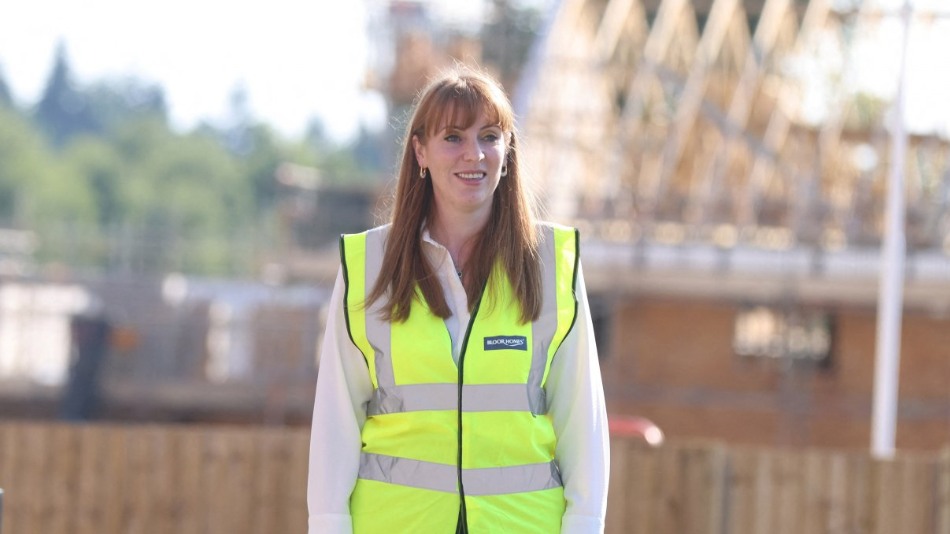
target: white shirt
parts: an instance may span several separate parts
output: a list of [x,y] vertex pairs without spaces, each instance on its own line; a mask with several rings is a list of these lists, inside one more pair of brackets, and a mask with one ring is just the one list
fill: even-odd
[[[603,389],[583,275],[579,268],[576,294],[578,309],[576,322],[553,359],[544,389],[557,440],[555,458],[560,470],[567,505],[560,534],[600,534],[604,532],[609,466],[609,443]],[[373,390],[367,366],[362,354],[349,339],[343,312],[344,284],[341,270],[337,277],[330,302],[330,311],[321,354],[311,434],[308,492],[309,534],[352,534],[352,525],[349,510],[349,500],[357,479],[361,446],[361,429],[366,419],[366,407]],[[453,341],[453,356],[457,362],[465,327],[470,319],[466,294],[447,249],[423,231],[424,252],[436,270],[452,315],[444,321]]]

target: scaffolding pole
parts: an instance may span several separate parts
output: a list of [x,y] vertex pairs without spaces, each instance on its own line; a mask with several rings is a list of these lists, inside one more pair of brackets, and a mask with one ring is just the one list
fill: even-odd
[[894,456],[897,418],[899,371],[905,254],[906,256],[904,182],[907,141],[904,122],[907,49],[912,7],[909,0],[905,0],[901,14],[903,27],[898,85],[895,106],[885,224],[883,239],[881,274],[877,312],[876,355],[871,444],[871,453],[875,458],[888,459]]

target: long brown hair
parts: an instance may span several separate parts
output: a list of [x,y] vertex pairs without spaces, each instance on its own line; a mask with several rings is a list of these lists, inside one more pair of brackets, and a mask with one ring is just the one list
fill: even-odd
[[433,207],[433,191],[430,179],[420,179],[420,167],[413,149],[412,138],[417,135],[421,143],[447,124],[468,129],[483,112],[491,124],[498,124],[509,139],[505,162],[508,170],[495,190],[489,220],[475,239],[464,282],[470,312],[481,297],[490,276],[501,275],[494,268],[497,261],[508,278],[521,309],[521,322],[537,320],[541,307],[541,282],[538,235],[535,225],[536,203],[524,184],[519,158],[513,111],[510,102],[498,83],[485,73],[457,67],[428,85],[419,96],[405,133],[401,166],[398,174],[392,218],[380,274],[366,300],[366,306],[385,296],[388,300],[383,308],[383,319],[390,321],[406,321],[417,286],[433,314],[442,318],[450,317],[451,313],[440,284],[422,249],[421,230]]

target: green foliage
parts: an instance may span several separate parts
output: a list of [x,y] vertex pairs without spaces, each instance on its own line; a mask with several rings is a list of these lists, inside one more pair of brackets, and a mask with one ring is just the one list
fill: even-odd
[[[305,139],[290,143],[251,118],[239,89],[232,97],[232,115],[224,127],[205,125],[183,134],[170,128],[162,88],[134,79],[104,81],[85,88],[74,83],[64,49],[60,47],[43,97],[31,114],[17,110],[0,78],[0,226],[36,231],[39,238],[38,260],[84,268],[133,270],[152,273],[174,270],[207,275],[250,275],[256,252],[278,240],[273,236],[279,227],[277,211],[288,194],[276,180],[276,170],[285,163],[317,168],[323,184],[367,184],[379,179],[379,164],[368,157],[358,157],[355,147],[340,147],[327,140],[316,127]],[[370,155],[376,139],[364,133],[359,142]]]
[[249,128],[246,133],[250,147],[249,152],[244,159],[245,168],[251,182],[253,197],[256,209],[260,212],[266,211],[273,208],[277,192],[277,186],[274,177],[275,171],[285,158],[289,158],[300,164],[307,164],[303,158],[298,158],[281,147],[268,127],[261,125],[257,125]]
[[101,82],[84,91],[84,99],[91,115],[96,131],[101,134],[108,134],[122,123],[135,118],[150,117],[162,122],[166,122],[167,112],[164,91],[156,85],[148,84],[134,78],[129,78],[107,82]]
[[253,199],[252,178],[242,160],[229,153],[218,139],[206,133],[179,135],[168,130],[162,121],[154,117],[135,118],[119,125],[113,137],[101,140],[111,151],[109,157],[102,153],[84,168],[95,184],[109,184],[98,191],[100,210],[100,220],[103,225],[123,225],[133,234],[130,239],[148,243],[165,252],[158,263],[165,269],[185,269],[207,274],[223,274],[227,269],[227,258],[222,258],[221,246],[182,249],[184,243],[229,235],[232,231],[245,229],[253,225],[257,212]]
[[28,198],[38,185],[49,181],[49,177],[54,171],[49,162],[50,156],[40,134],[34,125],[10,108],[0,107],[0,224],[8,226],[24,226],[25,218],[28,214],[24,212]]
[[93,203],[98,225],[105,227],[123,220],[127,215],[127,186],[123,178],[125,169],[121,158],[114,145],[99,137],[85,136],[73,141],[62,154],[63,164],[84,179]]
[[96,130],[95,120],[87,103],[86,95],[78,89],[72,75],[72,71],[69,65],[64,46],[61,42],[57,48],[54,67],[35,113],[37,123],[55,147],[60,147],[71,137],[84,132],[91,132]]
[[13,107],[13,99],[11,91],[3,75],[2,69],[0,69],[0,107]]
[[294,161],[320,169],[323,185],[340,186],[363,186],[377,183],[381,174],[385,174],[383,159],[384,148],[381,134],[373,135],[364,130],[360,131],[359,136],[351,146],[336,146],[326,137],[322,125],[314,120],[304,141],[292,146],[289,153],[294,157]]

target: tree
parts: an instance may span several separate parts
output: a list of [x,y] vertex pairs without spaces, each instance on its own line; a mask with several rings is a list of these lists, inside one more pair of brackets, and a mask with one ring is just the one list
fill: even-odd
[[97,83],[87,90],[83,91],[83,97],[86,102],[96,132],[106,136],[123,122],[141,117],[154,117],[163,123],[167,123],[167,105],[163,89],[157,85],[149,83],[134,77]]
[[[377,183],[379,172],[379,139],[362,131],[358,149],[333,143],[317,123],[306,140],[287,141],[249,113],[246,90],[237,85],[231,96],[231,116],[221,123],[205,125],[186,135],[170,129],[162,87],[134,78],[111,79],[80,87],[75,84],[64,46],[60,43],[44,94],[33,113],[28,115],[0,102],[0,225],[36,231],[40,238],[39,260],[88,267],[132,269],[159,272],[173,269],[198,274],[248,274],[261,234],[272,230],[278,193],[277,170],[284,162],[318,168],[328,184]],[[0,76],[0,100],[8,92]]]
[[3,74],[3,70],[0,68],[0,107],[6,107],[13,108],[13,101],[12,94]]
[[26,204],[28,189],[37,179],[51,173],[50,156],[47,152],[41,135],[27,119],[17,114],[12,108],[0,107],[0,226],[27,226],[26,214],[23,210]]
[[86,132],[93,132],[97,130],[93,115],[88,107],[85,95],[77,88],[68,62],[65,45],[61,41],[57,47],[53,69],[35,113],[35,119],[54,147],[62,147],[68,139],[79,133]]
[[151,256],[142,262],[153,270],[173,269],[205,274],[223,274],[235,271],[231,257],[235,236],[245,236],[256,222],[251,183],[242,162],[228,151],[215,131],[204,130],[187,135],[177,135],[155,118],[144,117],[121,124],[113,139],[123,166],[121,197],[123,204],[122,220],[135,236],[133,240],[148,243]]
[[247,133],[252,149],[243,159],[243,167],[248,176],[247,180],[251,185],[257,213],[262,214],[273,208],[277,191],[277,185],[275,177],[278,167],[287,159],[288,155],[271,130],[266,125],[258,124],[249,129]]
[[500,81],[510,91],[514,90],[525,62],[543,22],[543,15],[539,8],[529,5],[518,5],[523,2],[508,0],[492,0],[492,14],[489,21],[482,27],[481,36],[483,60],[487,63],[495,66],[499,72]]
[[378,183],[380,175],[386,174],[383,161],[387,148],[382,135],[373,135],[361,126],[358,136],[351,145],[341,145],[332,141],[327,135],[322,122],[315,117],[311,122],[303,143],[298,143],[286,154],[291,161],[319,168],[325,184],[346,185],[360,184],[364,185]]
[[74,172],[88,185],[95,207],[98,226],[102,229],[106,229],[121,222],[125,218],[127,206],[123,164],[119,155],[112,144],[100,137],[82,136],[69,144],[63,154],[63,164]]
[[254,120],[250,111],[249,102],[249,93],[244,83],[237,83],[232,89],[229,98],[229,116],[221,133],[224,143],[232,153],[241,156],[247,155],[254,149],[253,142],[249,131],[254,125]]

